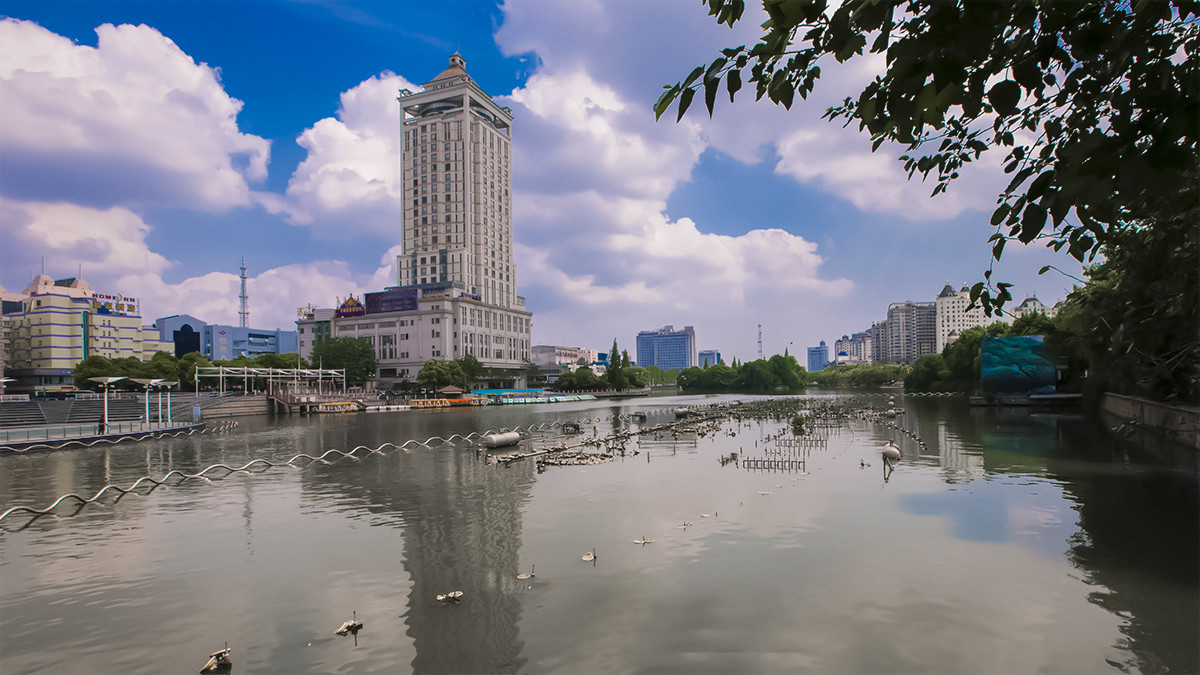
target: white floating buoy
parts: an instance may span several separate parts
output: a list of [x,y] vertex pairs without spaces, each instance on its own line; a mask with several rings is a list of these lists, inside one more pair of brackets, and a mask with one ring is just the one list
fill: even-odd
[[881,449],[881,454],[884,460],[890,463],[899,461],[902,456],[901,451],[898,445],[891,441],[890,441]]
[[463,593],[460,589],[456,591],[452,591],[445,594],[437,594],[436,599],[441,602],[447,602],[458,601],[463,597]]
[[483,436],[482,442],[485,447],[494,448],[515,445],[520,442],[520,433],[514,431],[512,432],[489,434]]
[[593,561],[596,559],[595,548],[591,551],[587,552],[580,558],[584,561]]
[[525,580],[535,577],[534,572],[535,566],[531,565],[531,570],[527,573],[521,573],[517,575],[517,579],[521,580]]
[[633,543],[643,545],[651,543],[655,543],[656,540],[652,539],[646,539],[643,535],[643,537],[639,539],[633,540]]

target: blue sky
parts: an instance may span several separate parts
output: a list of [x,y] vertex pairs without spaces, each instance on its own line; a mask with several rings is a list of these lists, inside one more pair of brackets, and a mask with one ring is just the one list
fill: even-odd
[[[811,101],[787,111],[745,96],[708,119],[698,110],[680,123],[654,120],[651,108],[661,89],[726,46],[753,41],[758,20],[751,16],[733,30],[715,25],[696,0],[445,2],[270,1],[32,2],[4,0],[0,35],[0,286],[19,292],[42,267],[55,278],[82,274],[98,290],[137,296],[146,319],[186,312],[212,322],[236,322],[239,259],[249,263],[251,325],[291,328],[297,306],[331,306],[338,299],[395,284],[394,258],[399,248],[397,89],[415,89],[441,71],[457,49],[480,86],[514,111],[514,223],[518,290],[534,315],[533,342],[607,349],[613,338],[632,351],[636,333],[666,324],[695,326],[699,348],[719,348],[725,357],[754,358],[759,323],[767,354],[809,346],[870,327],[891,302],[933,299],[947,280],[957,285],[977,281],[988,265],[989,212],[1003,179],[995,155],[970,168],[948,194],[929,200],[930,185],[906,181],[894,147],[872,154],[865,136],[819,119],[825,107],[855,92],[880,66],[874,59],[828,68]],[[1036,276],[1041,265],[1056,264],[1075,274],[1079,266],[1037,247],[1010,246],[996,276],[1014,283],[1017,300],[1034,293],[1048,305],[1064,297],[1072,282],[1059,274]]]

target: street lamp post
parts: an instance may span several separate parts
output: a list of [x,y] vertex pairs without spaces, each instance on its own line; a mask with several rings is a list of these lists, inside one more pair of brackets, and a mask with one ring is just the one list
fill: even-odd
[[123,376],[117,377],[92,377],[88,380],[101,383],[104,393],[103,425],[100,433],[108,433],[109,415],[108,392],[112,384],[120,380],[127,379]]
[[[167,381],[159,383],[159,387],[167,389],[167,422],[172,423],[171,400],[171,389],[180,384],[180,381]],[[161,388],[160,391],[160,410],[159,415],[160,423],[162,418],[161,407]]]
[[145,421],[147,425],[150,423],[149,410],[149,392],[151,388],[163,380],[160,378],[151,379],[147,378],[131,378],[131,381],[141,384],[145,387]]

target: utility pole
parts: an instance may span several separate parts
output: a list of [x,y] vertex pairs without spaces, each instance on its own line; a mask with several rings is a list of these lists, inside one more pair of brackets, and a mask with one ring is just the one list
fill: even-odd
[[240,308],[239,313],[240,321],[240,325],[243,329],[248,327],[248,314],[247,275],[246,276],[247,269],[244,256],[243,255],[240,270]]

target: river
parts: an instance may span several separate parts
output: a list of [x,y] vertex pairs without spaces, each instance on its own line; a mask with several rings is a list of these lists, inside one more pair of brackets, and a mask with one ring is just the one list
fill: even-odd
[[[497,465],[468,445],[392,447],[412,439],[577,420],[588,436],[668,421],[674,406],[725,400],[699,397],[302,417],[243,418],[235,431],[84,449],[0,456],[0,509],[21,505],[43,508],[67,492],[90,496],[108,483],[127,487],[139,478],[265,459],[280,466],[181,482],[78,508],[70,502],[33,521],[18,512],[0,523],[0,673],[192,673],[228,641],[236,673],[497,672],[661,673],[900,672],[1200,672],[1200,506],[1195,463],[1177,466],[1145,453],[1081,415],[967,408],[962,399],[897,397],[904,434],[866,419],[818,432],[802,445],[781,444],[778,422],[730,422],[718,433],[642,436],[609,464],[537,467],[532,459]],[[878,449],[896,437],[905,455],[886,482]],[[295,454],[380,447],[324,462],[283,464]],[[357,635],[336,636],[334,630],[353,615],[365,625]],[[745,460],[773,460],[778,470],[747,469]],[[549,431],[525,442],[544,445],[561,439]],[[435,599],[454,589],[464,592],[458,603]],[[630,412],[650,413],[646,423],[630,420]],[[736,451],[738,463],[717,461]]]

